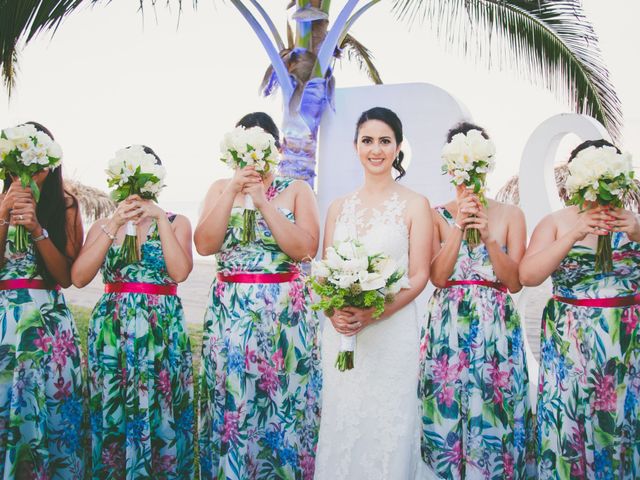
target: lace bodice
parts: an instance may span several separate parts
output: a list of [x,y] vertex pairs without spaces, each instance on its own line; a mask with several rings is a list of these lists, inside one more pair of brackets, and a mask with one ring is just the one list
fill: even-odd
[[343,202],[342,209],[336,223],[334,234],[334,242],[350,239],[358,239],[370,253],[383,253],[394,259],[401,268],[406,272],[408,271],[408,262],[409,244],[408,229],[404,219],[406,200],[399,200],[399,195],[395,192],[383,203],[381,209],[363,206],[357,192],[355,192]]

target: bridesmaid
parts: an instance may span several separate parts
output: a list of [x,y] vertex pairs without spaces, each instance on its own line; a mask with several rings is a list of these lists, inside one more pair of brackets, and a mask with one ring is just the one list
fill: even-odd
[[[526,456],[532,453],[532,421],[523,333],[519,316],[508,292],[517,292],[522,288],[518,278],[518,265],[525,251],[526,233],[524,215],[517,207],[487,199],[489,206],[483,207],[477,195],[460,185],[456,190],[456,199],[434,209],[433,214],[435,229],[433,246],[435,253],[431,266],[431,280],[436,289],[429,303],[427,324],[421,348],[421,379],[419,389],[423,410],[422,457],[440,478],[465,479],[486,478],[527,478]],[[458,133],[465,134],[473,129],[480,131],[485,139],[490,139],[483,128],[469,123],[461,123],[448,132],[447,143]],[[474,247],[465,240],[466,228],[478,228],[482,242]]]
[[[0,479],[43,478],[60,479],[83,478],[85,469],[84,456],[86,437],[85,411],[80,345],[75,323],[59,288],[71,286],[71,264],[81,247],[83,232],[77,199],[64,190],[61,166],[36,174],[33,178],[41,193],[40,201],[36,204],[29,188],[23,189],[19,180],[6,178],[0,200],[0,349]],[[15,250],[16,225],[23,225],[30,234],[30,243],[25,254]],[[53,139],[53,135],[39,123],[28,123]]]
[[[196,248],[201,255],[217,254],[218,273],[213,282],[208,310],[205,316],[201,383],[200,454],[201,479],[268,479],[279,478],[312,479],[314,472],[314,462],[319,420],[319,398],[321,383],[316,315],[310,310],[311,297],[298,273],[300,261],[314,257],[318,248],[319,228],[318,212],[313,192],[305,182],[268,174],[263,178],[250,168],[235,170],[233,178],[216,181],[209,190],[195,235]],[[242,207],[244,194],[250,194],[257,210],[256,242],[241,244]],[[278,141],[279,133],[272,119],[264,113],[256,112],[243,117],[237,124],[246,127],[259,126]]]
[[[128,479],[149,478],[182,480],[193,478],[194,420],[192,362],[189,339],[185,328],[183,311],[176,284],[184,281],[192,269],[191,226],[186,217],[165,212],[155,203],[132,196],[119,204],[111,218],[98,220],[90,229],[83,247],[72,269],[74,286],[81,288],[88,284],[101,269],[105,290],[92,312],[88,339],[90,411],[91,415],[93,468],[92,479]],[[130,264],[124,263],[119,254],[125,234],[125,224],[130,220],[136,221],[139,233],[140,261]],[[158,165],[161,161],[150,148],[144,147],[145,153],[154,156]]]
[[[606,210],[599,206],[582,212],[580,207],[570,206],[544,217],[533,233],[530,245],[520,267],[520,280],[527,286],[539,285],[550,275],[553,283],[553,295],[543,313],[541,339],[541,369],[537,415],[538,441],[538,466],[540,478],[569,479],[585,478],[628,479],[640,478],[640,409],[638,403],[640,396],[640,296],[640,222],[632,212],[621,209]],[[612,231],[613,271],[608,273],[594,272],[597,237],[607,231]],[[582,142],[571,154],[569,162],[580,152],[589,147],[614,146],[606,140]]]

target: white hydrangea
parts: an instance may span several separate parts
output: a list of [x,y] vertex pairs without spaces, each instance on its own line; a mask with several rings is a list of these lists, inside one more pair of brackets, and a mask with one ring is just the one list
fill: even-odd
[[106,171],[110,185],[119,188],[128,183],[130,179],[138,173],[154,175],[159,181],[153,182],[149,181],[140,189],[140,193],[149,193],[155,196],[161,191],[164,186],[164,179],[166,175],[166,170],[162,165],[156,164],[157,160],[155,156],[144,151],[144,146],[140,145],[134,145],[129,147],[121,149],[116,152],[115,157],[109,160]]
[[569,175],[565,187],[570,198],[576,195],[587,201],[594,202],[598,201],[600,182],[608,183],[612,195],[617,196],[621,194],[633,185],[633,167],[631,156],[627,153],[618,153],[614,147],[608,146],[597,147],[591,146],[579,152],[569,165]]
[[231,168],[241,168],[245,166],[254,166],[258,172],[263,173],[267,171],[271,165],[277,164],[277,151],[274,138],[259,127],[253,127],[246,129],[240,126],[224,135],[220,145],[221,156],[221,160]]
[[459,133],[453,136],[450,142],[445,145],[442,150],[443,170],[453,176],[452,181],[457,185],[467,184],[475,174],[486,174],[493,170],[495,163],[493,159],[495,155],[495,146],[491,140],[483,137],[481,130],[472,129],[465,133]]
[[[60,163],[62,156],[62,151],[59,145],[50,136],[43,132],[37,130],[31,123],[3,130],[0,140],[0,158],[4,159],[9,153],[15,151],[17,160],[26,167],[30,167],[33,165],[39,165],[43,168],[56,168]],[[34,174],[33,169],[29,173]]]

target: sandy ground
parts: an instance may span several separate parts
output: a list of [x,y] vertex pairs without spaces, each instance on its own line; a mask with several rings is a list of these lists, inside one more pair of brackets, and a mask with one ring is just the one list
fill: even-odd
[[[193,271],[186,282],[180,284],[178,292],[182,299],[187,323],[202,324],[208,298],[210,285],[214,274],[214,264],[207,262],[195,262]],[[539,346],[540,320],[543,308],[550,295],[550,285],[548,282],[539,287],[524,290],[523,299],[526,303],[525,312],[525,327],[530,348],[536,359],[539,359]],[[91,284],[82,289],[78,289],[74,287],[65,290],[65,297],[70,304],[78,305],[90,308],[94,306],[103,290],[102,279],[98,275]]]

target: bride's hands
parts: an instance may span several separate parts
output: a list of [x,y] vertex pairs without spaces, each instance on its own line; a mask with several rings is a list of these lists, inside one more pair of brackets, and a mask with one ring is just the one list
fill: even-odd
[[378,319],[372,318],[375,311],[373,307],[366,309],[351,307],[346,307],[338,312],[342,313],[345,322],[347,322],[347,329],[343,332],[338,332],[350,336],[355,335],[376,321]]
[[334,314],[328,318],[332,321],[333,326],[338,333],[346,335],[350,335],[360,327],[357,324],[358,320],[354,318],[352,314],[344,310],[335,310]]

